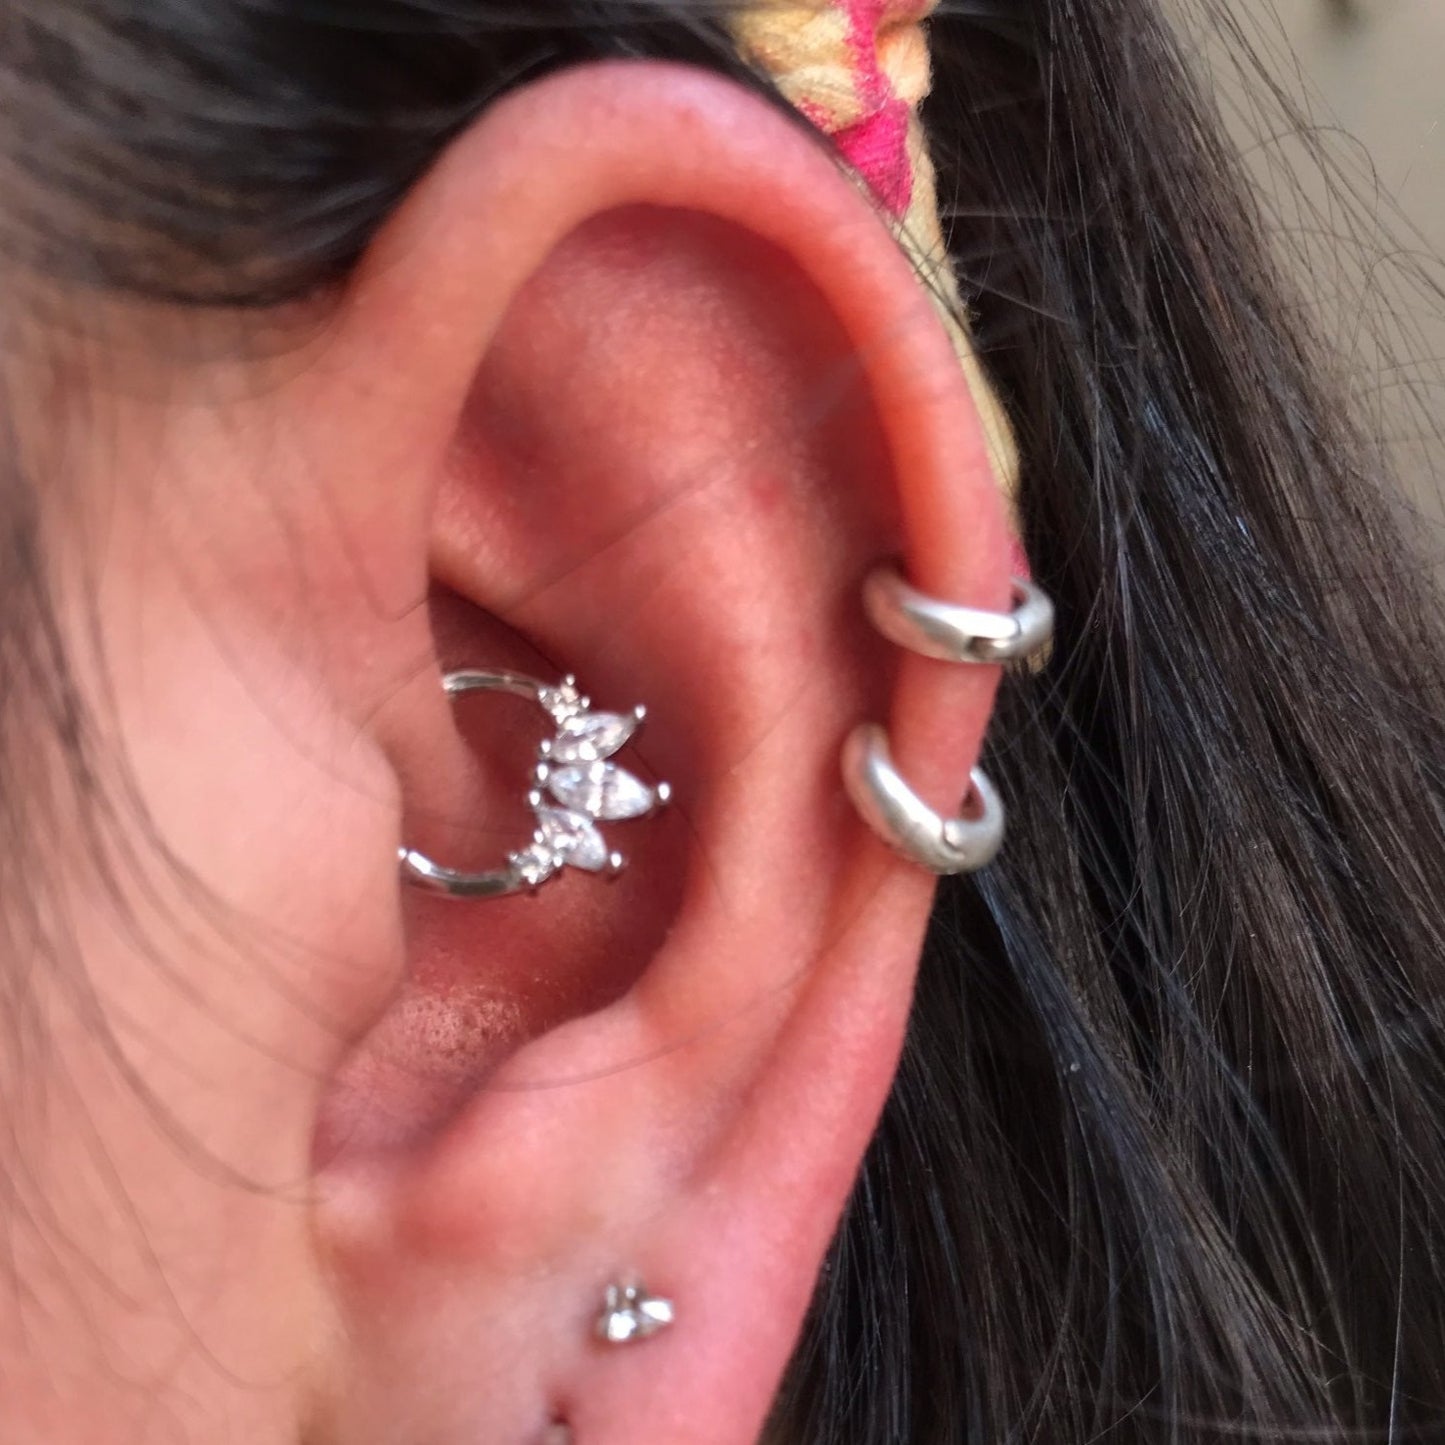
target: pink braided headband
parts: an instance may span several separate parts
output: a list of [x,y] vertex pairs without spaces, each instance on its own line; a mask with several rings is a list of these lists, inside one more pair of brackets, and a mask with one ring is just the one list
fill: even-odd
[[1017,497],[1019,462],[1012,431],[997,396],[986,379],[962,320],[964,310],[943,240],[935,175],[919,111],[931,88],[932,72],[925,24],[939,0],[762,0],[736,16],[732,27],[744,58],[771,76],[784,96],[832,141],[899,227],[900,239],[937,296],[982,422],[995,474],[1011,505]]

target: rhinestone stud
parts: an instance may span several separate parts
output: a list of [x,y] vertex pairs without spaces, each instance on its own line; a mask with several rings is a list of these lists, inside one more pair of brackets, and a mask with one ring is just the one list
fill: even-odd
[[671,1300],[649,1296],[641,1282],[637,1281],[626,1284],[613,1284],[607,1288],[605,1308],[596,1325],[598,1337],[608,1344],[617,1345],[641,1341],[671,1326],[675,1321],[675,1309]]

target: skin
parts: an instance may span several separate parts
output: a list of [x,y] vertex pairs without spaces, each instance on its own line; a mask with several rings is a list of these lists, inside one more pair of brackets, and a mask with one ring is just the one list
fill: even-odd
[[[217,320],[106,314],[103,345],[62,340],[13,364],[33,397],[26,449],[60,476],[45,531],[68,643],[113,793],[128,788],[95,862],[95,821],[72,803],[54,758],[36,764],[54,794],[46,852],[64,938],[33,984],[48,1048],[10,1063],[9,1286],[0,1297],[0,1356],[8,1440],[533,1444],[564,1420],[585,1445],[646,1438],[725,1445],[757,1439],[896,1063],[933,881],[885,852],[848,809],[837,775],[843,737],[861,719],[888,720],[900,767],[943,812],[962,795],[988,722],[997,673],[901,657],[869,631],[856,599],[870,565],[902,552],[919,587],[982,607],[1007,606],[1010,544],[979,426],[945,331],[871,206],[802,130],[722,80],[662,64],[579,68],[520,91],[481,118],[401,204],[342,292],[264,347]],[[395,866],[402,841],[462,867],[492,864],[526,835],[517,805],[537,724],[520,703],[446,704],[440,676],[461,665],[577,673],[600,706],[651,710],[626,763],[675,786],[670,813],[610,830],[632,865],[616,884],[569,874],[534,897],[458,906],[409,890]],[[610,1352],[589,1337],[606,1282],[634,1268],[679,1306],[677,1327],[637,1348]]]

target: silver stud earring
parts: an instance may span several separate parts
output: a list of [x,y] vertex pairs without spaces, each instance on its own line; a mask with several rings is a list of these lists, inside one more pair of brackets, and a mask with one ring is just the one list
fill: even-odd
[[600,1340],[613,1345],[619,1345],[643,1340],[671,1326],[675,1321],[675,1309],[672,1300],[649,1296],[639,1280],[612,1284],[607,1288],[604,1308],[596,1323],[596,1332]]
[[428,890],[457,899],[494,898],[536,889],[566,868],[615,876],[626,866],[624,856],[611,850],[597,824],[642,817],[667,804],[672,796],[669,784],[648,785],[610,760],[630,741],[647,716],[642,706],[626,714],[595,712],[571,676],[555,687],[508,671],[463,671],[446,676],[443,686],[451,699],[475,692],[502,692],[535,702],[550,718],[556,735],[540,744],[529,800],[537,825],[529,845],[508,855],[505,866],[489,872],[465,873],[441,866],[415,850],[402,848],[398,857],[405,880]]
[[[960,815],[946,819],[924,803],[893,765],[886,731],[874,724],[862,724],[850,736],[843,755],[843,777],[848,792],[861,816],[884,842],[912,862],[942,876],[975,872],[994,860],[1002,847],[1006,812],[995,788],[981,769],[973,771],[971,792]],[[993,613],[936,600],[908,585],[894,568],[880,568],[869,577],[864,590],[865,609],[882,636],[925,657],[966,665],[997,665],[1033,658],[1050,645],[1054,628],[1054,606],[1045,593],[1031,582],[1015,579],[1015,607],[1008,613]]]

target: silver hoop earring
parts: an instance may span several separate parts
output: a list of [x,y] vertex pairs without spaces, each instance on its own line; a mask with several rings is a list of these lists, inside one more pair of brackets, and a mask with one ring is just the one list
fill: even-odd
[[926,657],[965,664],[996,665],[1027,659],[1042,651],[1053,638],[1055,608],[1047,595],[1032,582],[1014,578],[1015,606],[1009,613],[994,613],[941,601],[912,588],[892,566],[875,569],[864,586],[865,609],[877,629],[893,643]]
[[537,703],[550,717],[556,735],[540,744],[529,800],[537,825],[531,844],[507,857],[506,866],[490,872],[464,873],[441,866],[413,849],[402,848],[398,855],[405,880],[419,887],[456,899],[494,898],[536,889],[567,867],[615,876],[626,866],[624,856],[611,851],[597,824],[643,817],[672,800],[669,784],[647,785],[609,759],[629,742],[647,715],[641,706],[627,714],[595,713],[571,676],[555,687],[508,671],[462,671],[443,678],[447,695],[453,699],[474,692],[502,692]]
[[1001,850],[1005,829],[1005,811],[994,785],[979,768],[972,773],[972,787],[964,814],[945,820],[918,797],[893,764],[886,731],[875,724],[865,724],[856,729],[845,746],[843,769],[846,788],[861,816],[885,843],[910,861],[942,877],[975,872],[991,863]]

